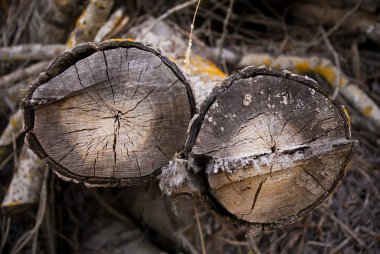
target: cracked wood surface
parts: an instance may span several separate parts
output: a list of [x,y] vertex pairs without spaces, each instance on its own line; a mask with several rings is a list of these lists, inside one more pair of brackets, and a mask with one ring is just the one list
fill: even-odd
[[313,80],[289,73],[250,67],[229,78],[202,106],[200,114],[205,113],[204,118],[189,156],[194,159],[193,165],[203,168],[208,182],[208,194],[217,209],[224,210],[233,220],[258,226],[262,229],[269,229],[281,224],[292,222],[317,207],[336,186],[342,177],[354,144],[350,137],[349,120],[344,108],[319,89]]
[[[34,150],[48,163],[53,165],[59,175],[67,180],[82,181],[90,185],[113,185],[135,183],[148,178],[166,164],[176,152],[180,150],[185,141],[187,128],[194,111],[194,99],[186,79],[173,63],[156,51],[140,43],[112,41],[98,45],[88,44],[79,46],[65,59],[57,59],[49,66],[59,70],[59,74],[44,79],[44,73],[30,91],[28,97],[23,103],[25,120],[28,131],[27,139]],[[47,69],[46,74],[54,71]]]

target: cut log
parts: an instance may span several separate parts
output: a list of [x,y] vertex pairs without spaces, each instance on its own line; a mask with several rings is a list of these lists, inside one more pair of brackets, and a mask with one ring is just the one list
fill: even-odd
[[140,183],[159,173],[159,169],[167,164],[174,154],[180,151],[185,141],[188,125],[195,111],[195,103],[190,86],[186,78],[173,62],[162,56],[160,52],[140,43],[114,40],[97,45],[90,43],[82,44],[52,61],[46,72],[41,74],[29,90],[26,99],[22,102],[27,139],[32,149],[43,159],[55,169],[56,173],[66,180],[79,181],[91,185],[110,186]]
[[[355,142],[351,139],[349,119],[345,108],[320,89],[315,81],[309,78],[292,74],[288,71],[280,72],[265,68],[248,67],[224,81],[221,87],[217,87],[201,106],[199,114],[193,119],[189,138],[185,147],[187,162],[182,159],[170,163],[161,176],[161,187],[166,193],[185,194],[197,194],[219,213],[224,215],[233,221],[250,225],[261,230],[266,230],[295,221],[316,208],[335,188],[342,178]],[[183,174],[184,169],[188,174]]]

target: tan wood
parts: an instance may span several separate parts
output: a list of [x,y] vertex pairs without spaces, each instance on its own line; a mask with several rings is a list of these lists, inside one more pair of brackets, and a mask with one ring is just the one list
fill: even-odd
[[[58,164],[58,173],[65,178],[103,185],[122,183],[129,180],[136,181],[147,178],[166,165],[176,152],[180,150],[186,139],[186,131],[193,112],[193,98],[189,95],[190,89],[183,75],[156,51],[136,43],[119,44],[115,42],[110,47],[106,43],[103,48],[82,59],[75,61],[64,71],[33,88],[27,101],[34,114],[33,127],[29,134],[32,140],[32,148],[43,151],[51,164]],[[33,147],[33,138],[40,144]]]

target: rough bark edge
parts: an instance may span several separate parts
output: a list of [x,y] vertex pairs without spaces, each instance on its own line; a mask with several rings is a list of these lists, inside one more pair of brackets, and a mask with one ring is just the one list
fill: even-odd
[[[316,81],[306,76],[297,75],[285,70],[281,71],[274,70],[266,67],[256,67],[250,66],[241,70],[224,80],[221,86],[215,87],[211,93],[203,102],[200,106],[198,114],[194,116],[189,127],[189,135],[184,147],[184,156],[187,158],[195,158],[203,155],[192,155],[191,151],[200,130],[203,124],[204,118],[211,105],[215,102],[216,98],[226,91],[237,81],[241,79],[245,79],[255,77],[261,75],[279,77],[298,82],[315,90],[327,98],[338,110],[344,122],[346,140],[351,140],[350,121],[349,117],[345,108],[342,104],[332,98],[327,92],[320,88]],[[309,206],[300,211],[295,215],[290,216],[274,222],[267,223],[249,222],[238,217],[230,212],[211,194],[206,172],[199,172],[202,176],[206,184],[205,189],[199,196],[202,201],[211,211],[220,216],[233,223],[250,227],[254,231],[268,231],[273,230],[284,225],[289,224],[301,219],[310,212],[319,207],[322,203],[336,188],[346,173],[346,169],[349,161],[353,154],[357,146],[357,141],[352,141],[351,145],[351,149],[330,189],[321,196]]]
[[[105,177],[86,177],[73,173],[66,168],[60,165],[46,154],[33,131],[34,127],[34,110],[39,106],[49,104],[58,100],[51,101],[41,104],[33,104],[30,102],[34,92],[39,86],[47,82],[64,71],[77,62],[97,52],[107,50],[118,48],[135,48],[152,53],[160,58],[173,72],[177,77],[185,86],[190,106],[191,120],[196,112],[196,105],[194,96],[188,79],[184,73],[180,70],[176,64],[163,55],[161,51],[153,49],[148,45],[143,43],[120,39],[115,39],[102,42],[98,45],[90,42],[80,44],[71,50],[65,52],[51,61],[45,72],[42,72],[36,80],[32,82],[26,92],[25,99],[23,99],[20,105],[23,113],[24,123],[24,130],[27,134],[26,139],[30,147],[37,156],[48,164],[53,170],[61,178],[67,181],[82,182],[88,187],[111,187],[133,185],[139,184],[147,181],[160,174],[161,168],[157,169],[148,175],[139,177],[121,178],[120,179]],[[178,152],[182,153],[183,147]]]

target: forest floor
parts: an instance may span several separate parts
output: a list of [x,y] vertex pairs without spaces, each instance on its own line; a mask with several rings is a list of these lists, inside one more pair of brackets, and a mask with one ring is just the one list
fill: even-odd
[[[194,200],[170,200],[162,196],[156,180],[137,186],[113,189],[89,189],[81,185],[64,182],[50,172],[42,181],[43,189],[32,203],[20,207],[3,201],[0,217],[0,253],[179,253],[380,253],[380,110],[380,72],[380,0],[301,1],[271,0],[247,1],[222,0],[205,0],[200,3],[194,23],[193,38],[193,51],[212,62],[228,76],[247,65],[265,65],[309,75],[347,107],[351,118],[353,139],[359,140],[359,147],[341,183],[323,205],[301,220],[272,232],[250,232],[248,228],[233,224],[208,211],[201,203]],[[0,140],[0,200],[5,200],[17,167],[21,162],[24,133],[17,124],[17,109],[26,88],[46,66],[47,62],[64,50],[66,45],[73,43],[69,38],[81,38],[95,29],[91,26],[82,31],[76,21],[87,5],[87,1],[69,0],[64,1],[34,0],[0,0],[0,133],[3,133]],[[185,38],[186,47],[197,1],[117,1],[101,0],[110,6],[105,18],[111,13],[110,30],[97,38],[140,38],[141,34],[140,26],[155,17],[173,29],[176,33],[166,39],[172,43],[165,53],[175,56],[186,52],[180,48],[169,48]],[[343,82],[356,86],[352,93],[340,91],[338,86]],[[5,131],[11,124],[13,130],[10,134]],[[29,50],[18,50],[12,46],[19,46]],[[71,33],[74,29],[78,31],[76,37]],[[165,47],[165,41],[157,45]]]

